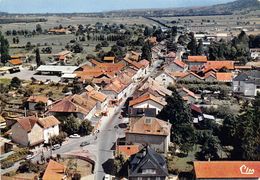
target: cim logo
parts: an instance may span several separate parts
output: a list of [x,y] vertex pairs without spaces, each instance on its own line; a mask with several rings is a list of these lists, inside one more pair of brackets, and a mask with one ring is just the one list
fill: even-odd
[[245,165],[242,165],[240,168],[241,175],[242,174],[249,175],[253,175],[255,171],[254,169],[251,169]]

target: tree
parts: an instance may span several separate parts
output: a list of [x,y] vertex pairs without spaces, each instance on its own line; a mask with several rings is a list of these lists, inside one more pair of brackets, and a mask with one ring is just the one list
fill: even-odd
[[92,126],[90,121],[86,120],[82,121],[82,122],[79,128],[79,134],[83,136],[88,135],[92,132],[93,128],[93,126]]
[[32,173],[30,172],[38,173],[39,171],[39,166],[35,164],[34,165],[31,161],[27,160],[23,162],[22,162],[17,171],[20,173]]
[[177,144],[183,152],[187,153],[188,151],[192,150],[195,140],[195,134],[193,125],[191,117],[191,113],[189,107],[183,102],[182,98],[174,88],[172,88],[172,95],[166,97],[166,101],[167,103],[162,110],[158,115],[158,118],[168,121],[169,120],[172,125],[172,135],[171,137],[173,142]]
[[72,51],[75,53],[80,53],[84,50],[83,49],[82,45],[78,43],[74,43],[72,47]]
[[144,36],[150,36],[151,35],[153,30],[147,26],[146,26],[144,30]]
[[224,119],[223,124],[220,129],[220,132],[219,137],[221,141],[221,144],[226,146],[227,145],[231,145],[233,144],[233,140],[235,137],[235,132],[237,121],[237,119],[235,115],[231,114],[227,115]]
[[143,59],[147,59],[145,60],[151,61],[152,57],[151,45],[150,45],[148,41],[146,42],[145,43],[142,48],[142,53],[141,58]]
[[41,59],[40,56],[39,48],[38,47],[35,51],[36,55],[36,62],[38,68],[41,64],[42,65]]
[[60,144],[61,145],[65,140],[67,136],[68,135],[64,132],[60,132],[60,134],[56,136],[52,136],[50,139],[50,141],[53,145],[56,144]]
[[207,131],[203,133],[203,138],[200,153],[199,151],[196,155],[197,159],[202,160],[206,160],[211,159],[215,160],[219,158],[218,153],[219,146],[219,142],[220,142],[217,136],[213,136],[212,132],[211,131]]
[[42,28],[40,24],[37,24],[36,27],[36,32],[40,33],[41,35],[42,31]]
[[251,105],[245,106],[244,109],[241,109],[241,113],[238,117],[237,125],[236,125],[233,143],[233,150],[231,154],[231,155],[233,159],[246,160],[260,160],[260,93],[258,93]]
[[67,117],[62,121],[62,130],[65,132],[69,135],[74,134],[79,132],[80,122],[80,120],[76,118],[72,115],[71,115]]
[[1,63],[3,63],[5,65],[10,58],[9,51],[9,43],[7,39],[5,39],[0,30],[0,47],[1,59]]
[[204,51],[203,50],[203,43],[201,39],[200,38],[199,43],[197,47],[197,55],[203,55]]
[[101,44],[97,44],[95,47],[95,51],[100,51],[102,49],[102,45]]
[[10,83],[10,86],[15,88],[19,88],[21,85],[21,80],[19,78],[15,77],[13,77]]
[[45,110],[45,103],[40,101],[41,102],[37,102],[34,107],[34,109],[40,112],[41,112]]
[[193,55],[197,55],[197,43],[196,38],[195,38],[193,33],[191,33],[190,36],[191,36],[191,40],[188,44],[187,47],[190,51],[190,54]]

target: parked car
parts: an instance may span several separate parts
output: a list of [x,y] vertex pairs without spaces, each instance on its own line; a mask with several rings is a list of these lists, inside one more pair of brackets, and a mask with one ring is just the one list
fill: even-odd
[[31,158],[35,157],[31,154],[28,155],[24,158],[27,160],[33,159]]
[[84,141],[86,142],[83,142],[79,145],[82,147],[90,144],[90,142]]
[[76,134],[72,134],[74,135],[71,135],[68,137],[73,138],[80,138],[80,135]]
[[56,144],[52,146],[52,150],[55,150],[60,148],[61,146],[58,144]]

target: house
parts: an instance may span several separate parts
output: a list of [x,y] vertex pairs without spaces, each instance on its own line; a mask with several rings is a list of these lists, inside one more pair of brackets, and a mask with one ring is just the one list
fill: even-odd
[[167,103],[163,97],[155,97],[154,95],[148,94],[146,94],[130,101],[129,102],[129,106],[135,108],[155,108],[157,115],[163,108]]
[[30,111],[31,110],[35,110],[35,106],[36,104],[41,102],[44,103],[45,107],[49,106],[52,102],[48,97],[44,96],[39,96],[34,95],[30,96],[27,100],[28,106]]
[[64,28],[57,29],[53,28],[48,30],[48,34],[61,35],[68,34],[72,32]]
[[97,110],[104,111],[107,109],[108,103],[108,99],[107,95],[103,94],[103,93],[96,90],[91,86],[89,85],[85,88],[86,90],[86,95],[97,101]]
[[63,74],[61,77],[61,82],[66,83],[72,83],[78,80],[78,78],[76,74]]
[[38,119],[38,123],[40,124],[43,129],[43,133],[44,143],[49,143],[49,139],[54,136],[58,136],[59,134],[59,127],[60,121],[53,116],[47,116],[49,117],[40,118]]
[[169,73],[167,72],[169,71],[162,71],[160,72],[156,75],[155,76],[154,80],[161,86],[163,86],[167,88],[168,87],[175,84],[175,82],[176,78]]
[[136,77],[138,78],[135,80],[139,80],[143,78],[147,75],[149,68],[149,66],[150,62],[144,59],[140,61],[136,62],[138,61],[133,61],[129,59],[127,55],[126,56],[124,59],[125,62],[127,66],[134,68],[136,71],[137,69]]
[[44,142],[44,136],[43,129],[39,123],[37,118],[35,116],[32,116],[28,117],[24,117],[16,119],[16,123],[12,125],[11,129],[12,135],[11,133],[12,141],[21,145],[22,146],[35,146],[40,144]]
[[177,72],[175,71],[180,72],[186,72],[188,69],[188,65],[182,61],[178,59],[174,59],[176,60],[170,62],[166,64],[165,69],[170,72]]
[[54,59],[57,61],[62,61],[66,62],[66,60],[72,57],[72,52],[67,50],[63,50],[65,51],[62,51],[58,53],[53,55]]
[[126,58],[130,59],[132,61],[137,61],[137,62],[141,60],[141,55],[142,53],[141,52],[131,51],[132,52],[128,52],[125,57]]
[[207,57],[205,56],[188,56],[188,60],[186,60],[187,65],[188,64],[190,69],[194,66],[198,66],[196,67],[202,66],[207,63]]
[[50,160],[44,173],[42,179],[45,180],[64,180],[68,179],[67,175],[66,174],[66,167],[63,165],[51,159]]
[[55,102],[49,106],[48,107],[48,111],[47,113],[51,115],[69,115],[73,114],[76,117],[83,120],[86,119],[90,120],[94,115],[96,113],[96,109],[97,101],[93,99],[90,97],[82,95],[74,94],[75,95],[68,96]]
[[194,164],[194,171],[195,179],[201,180],[199,179],[213,180],[218,179],[222,180],[231,179],[244,180],[242,179],[249,180],[247,179],[254,180],[258,180],[260,177],[260,162],[258,161],[195,161]]
[[140,145],[134,144],[136,145],[118,145],[116,148],[116,154],[121,154],[127,157],[127,158],[134,154],[138,153],[140,150]]
[[22,65],[23,63],[21,59],[10,59],[12,60],[8,60],[6,64],[6,66],[8,66],[13,67]]
[[205,65],[204,66],[204,70],[203,68],[204,73],[209,71],[210,70],[218,70],[216,71],[222,70],[226,70],[231,71],[235,69],[234,62],[235,64],[235,61],[223,60],[219,60],[217,61],[207,61]]
[[183,76],[182,76],[178,79],[185,81],[204,81],[204,79],[205,78],[201,77],[195,73],[193,72],[186,72],[188,73],[184,73]]
[[7,139],[3,137],[0,137],[0,155],[7,153],[11,151],[12,151],[14,145],[11,141],[10,139]]
[[165,56],[165,60],[166,64],[168,62],[173,62],[174,61],[176,57],[176,53],[172,52],[170,52]]
[[177,90],[179,94],[183,99],[183,100],[189,102],[187,103],[192,103],[192,104],[199,101],[200,97],[196,95],[194,95],[196,94],[186,88],[182,87],[182,88]]
[[154,149],[154,150],[159,151],[163,153],[167,153],[168,151],[170,141],[171,131],[171,124],[165,121],[158,119],[154,117],[148,117],[144,116],[140,118],[131,118],[129,124],[129,126],[125,133],[126,133],[126,140],[127,144],[144,144],[148,145]]
[[208,82],[212,82],[217,81],[216,72],[213,70],[211,70],[206,73],[204,75],[203,79]]
[[229,72],[224,73],[226,72],[218,72],[217,71],[216,76],[217,81],[222,82],[232,82],[233,77],[233,73]]
[[260,91],[260,72],[257,70],[253,70],[251,71],[243,72],[241,73],[233,79],[232,86],[233,92],[238,93],[240,93],[246,96],[256,96],[258,91],[259,93]]
[[140,151],[129,158],[128,177],[129,180],[136,180],[155,179],[166,180],[168,176],[168,172],[167,165],[165,158],[161,155],[148,146],[146,146]]
[[139,117],[139,118],[144,116],[149,117],[156,117],[156,109],[154,108],[129,108],[127,114],[128,112],[128,117]]

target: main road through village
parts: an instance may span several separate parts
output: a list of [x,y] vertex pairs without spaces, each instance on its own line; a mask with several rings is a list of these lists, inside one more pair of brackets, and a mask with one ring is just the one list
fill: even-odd
[[[110,172],[109,165],[109,160],[114,158],[112,157],[114,157],[112,148],[115,143],[117,139],[121,134],[122,136],[122,130],[121,132],[120,128],[116,129],[114,127],[118,124],[122,123],[122,119],[119,118],[122,106],[124,105],[125,100],[133,94],[136,89],[143,81],[142,82],[136,83],[133,89],[121,103],[120,105],[116,107],[114,111],[106,121],[102,121],[99,130],[98,136],[98,140],[95,154],[97,159],[96,160],[95,169],[94,174],[95,172],[95,179],[98,180],[102,180],[105,174]],[[146,78],[151,76],[155,74],[156,72],[156,67],[160,65],[163,62],[160,60],[156,60],[152,65],[146,77]]]

